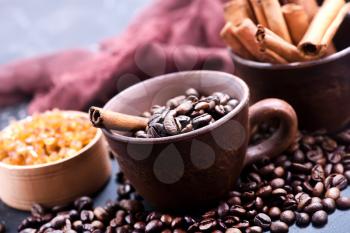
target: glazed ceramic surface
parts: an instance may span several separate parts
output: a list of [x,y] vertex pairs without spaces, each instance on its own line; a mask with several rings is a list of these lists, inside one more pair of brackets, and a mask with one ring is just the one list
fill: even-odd
[[[173,97],[184,93],[186,89],[192,87],[207,95],[217,91],[226,93],[238,99],[240,103],[235,109],[214,123],[202,128],[188,133],[162,138],[133,138],[130,133],[112,132],[108,130],[103,130],[121,168],[139,193],[147,200],[158,208],[175,210],[181,206],[192,207],[210,203],[225,195],[234,184],[245,163],[251,162],[262,156],[276,155],[288,146],[295,135],[297,126],[296,116],[293,110],[287,103],[274,99],[262,101],[249,110],[249,90],[245,83],[237,77],[226,73],[210,71],[192,71],[165,75],[150,79],[130,87],[119,94],[109,101],[104,108],[113,111],[135,115],[139,115],[155,104],[164,105],[167,100]],[[258,123],[269,117],[276,117],[282,120],[280,129],[272,139],[248,150],[248,155],[245,162],[249,133],[249,117],[253,124]]]

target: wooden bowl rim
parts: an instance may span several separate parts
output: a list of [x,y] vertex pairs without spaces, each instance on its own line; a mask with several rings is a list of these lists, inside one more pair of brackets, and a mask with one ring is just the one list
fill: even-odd
[[218,120],[211,124],[199,129],[185,133],[172,136],[163,137],[157,138],[139,138],[127,136],[122,135],[117,133],[113,133],[111,130],[103,129],[102,130],[108,137],[116,141],[119,141],[127,143],[146,144],[151,144],[170,143],[187,140],[209,132],[218,127],[222,125],[231,119],[236,115],[241,112],[244,107],[248,105],[249,101],[250,92],[248,87],[246,83],[240,78],[235,75],[228,73],[219,71],[199,70],[189,71],[176,72],[162,75],[149,79],[143,81],[129,87],[116,95],[107,102],[103,108],[105,109],[111,106],[119,96],[132,89],[142,86],[146,83],[154,83],[161,82],[165,79],[172,79],[172,82],[177,82],[174,77],[182,75],[190,75],[195,74],[197,78],[204,74],[212,75],[213,79],[218,78],[217,75],[223,78],[229,78],[235,80],[235,82],[243,88],[243,92],[242,99],[236,108]]
[[274,64],[255,61],[246,59],[239,56],[235,54],[232,50],[233,49],[228,48],[230,56],[231,56],[234,61],[238,63],[246,66],[252,68],[271,70],[297,69],[304,68],[321,65],[331,62],[346,56],[350,54],[350,46],[346,48],[333,54],[317,60],[300,62],[296,62],[285,64]]
[[[77,157],[82,155],[88,150],[97,144],[97,143],[102,137],[102,131],[99,129],[97,129],[96,133],[93,139],[85,146],[79,151],[77,152],[73,155],[64,159],[53,162],[41,164],[33,165],[13,165],[4,163],[0,161],[0,168],[3,168],[9,170],[34,170],[44,168],[53,167],[59,165],[60,165],[76,158]],[[81,116],[89,120],[89,116],[86,112],[69,110],[58,110],[66,114],[72,114]],[[19,122],[23,121],[27,121],[32,116],[27,116],[26,118],[19,120]],[[8,125],[5,129],[9,127]]]

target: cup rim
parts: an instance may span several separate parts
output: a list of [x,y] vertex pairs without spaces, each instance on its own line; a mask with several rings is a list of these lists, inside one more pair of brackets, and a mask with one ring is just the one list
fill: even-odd
[[217,78],[218,75],[224,78],[228,78],[233,79],[237,83],[243,88],[243,94],[242,99],[238,105],[230,112],[218,120],[211,124],[196,130],[181,134],[171,136],[156,138],[138,138],[134,137],[126,136],[116,133],[114,133],[110,130],[106,129],[102,129],[103,133],[113,140],[119,141],[127,143],[144,144],[150,144],[170,143],[184,140],[202,135],[209,132],[225,123],[231,119],[240,112],[245,106],[249,104],[249,89],[247,85],[243,80],[236,76],[232,74],[224,72],[218,71],[200,70],[195,71],[184,71],[171,73],[158,76],[143,81],[129,87],[116,95],[107,102],[103,108],[106,109],[111,106],[114,101],[121,95],[125,93],[126,91],[140,86],[147,82],[148,83],[158,82],[164,79],[173,79],[177,76],[182,75],[188,75],[195,74],[193,78],[197,78],[201,76],[200,74],[208,74],[213,75],[213,78]]
[[350,54],[350,45],[349,47],[330,55],[323,58],[311,61],[296,62],[285,64],[274,64],[255,61],[246,59],[239,56],[232,51],[232,49],[228,48],[229,52],[230,55],[235,62],[242,64],[249,67],[264,69],[272,70],[277,69],[293,69],[306,68],[319,65],[324,65],[322,64],[328,63],[345,56],[349,54]]
[[[80,150],[73,155],[68,157],[61,160],[55,161],[53,162],[34,165],[17,165],[7,164],[3,162],[0,161],[0,168],[4,168],[10,170],[32,170],[53,167],[60,164],[65,163],[76,158],[77,157],[83,154],[97,143],[102,137],[102,131],[98,128],[94,137],[93,137],[89,143]],[[59,110],[62,112],[66,114],[74,114],[79,115],[85,117],[89,122],[89,118],[87,113],[81,111],[63,110]],[[19,122],[28,120],[31,116],[28,116],[23,119],[19,120]]]

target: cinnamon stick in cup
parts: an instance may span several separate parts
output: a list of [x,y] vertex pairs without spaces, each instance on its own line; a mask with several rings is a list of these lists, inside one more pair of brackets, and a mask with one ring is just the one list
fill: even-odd
[[265,28],[261,25],[259,25],[255,36],[260,45],[264,48],[270,49],[271,50],[290,62],[293,62],[302,61],[306,59],[300,52],[297,48],[297,47],[286,41],[270,30],[266,28]]
[[268,26],[266,18],[262,5],[262,0],[249,0],[255,15],[257,22],[265,27],[267,27]]
[[[329,44],[321,44],[325,41],[322,40],[332,23],[337,17],[340,11],[345,4],[345,0],[325,0],[323,4],[320,8],[317,14],[316,14],[303,38],[298,45],[298,47],[302,52],[304,54],[314,56],[323,56],[320,52],[325,51]],[[336,27],[332,27],[332,31]],[[329,31],[328,35],[332,34]]]
[[343,21],[347,14],[350,13],[350,3],[346,3],[341,9],[336,17],[327,30],[322,39],[321,44],[325,44],[327,45],[331,44],[332,41],[335,35]]
[[316,0],[290,0],[287,2],[297,4],[303,7],[308,16],[310,22],[313,18],[317,13],[319,9],[319,8],[318,4]]
[[249,18],[255,22],[255,18],[253,13],[249,5],[248,0],[231,0],[224,5],[224,17],[227,22],[230,22],[235,26],[242,22],[245,18]]
[[100,128],[104,128],[112,130],[128,131],[132,131],[136,130],[145,129],[148,123],[148,119],[147,118],[129,115],[115,112],[101,109],[102,108],[94,107],[90,107],[89,112],[90,120],[94,127]]
[[309,18],[304,8],[300,5],[290,3],[282,6],[282,11],[288,27],[292,40],[295,45],[297,45],[303,37],[309,26]]
[[288,42],[292,43],[292,42],[288,29],[287,24],[284,18],[282,11],[281,6],[278,0],[264,0],[262,1],[261,1],[265,15],[267,20],[268,28],[274,32]]
[[238,39],[249,52],[253,55],[255,59],[264,62],[273,63],[275,64],[280,62],[275,59],[276,55],[275,54],[271,55],[273,53],[269,52],[266,52],[266,49],[261,47],[255,37],[255,35],[257,31],[257,27],[251,20],[247,18],[247,19],[243,20],[242,23],[233,28],[233,31],[235,35]]
[[221,37],[227,45],[231,48],[233,52],[242,57],[246,59],[253,60],[254,60],[254,56],[251,54],[249,52],[243,45],[236,37],[233,31],[233,26],[231,22],[227,22],[222,30],[221,29],[220,35]]

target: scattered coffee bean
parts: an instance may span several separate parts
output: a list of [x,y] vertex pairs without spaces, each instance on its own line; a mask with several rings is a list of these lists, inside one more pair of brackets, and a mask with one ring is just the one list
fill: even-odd
[[348,197],[340,197],[336,200],[336,204],[337,208],[342,209],[340,210],[345,210],[350,209],[350,198]]
[[295,214],[294,212],[290,210],[285,210],[287,211],[283,211],[280,216],[280,220],[284,222],[288,225],[292,225],[295,221]]
[[310,221],[310,216],[306,213],[296,213],[296,225],[300,227],[307,227],[305,226],[309,225]]
[[146,225],[145,230],[146,233],[160,232],[161,228],[162,230],[163,225],[161,221],[156,219],[154,220],[152,220]]
[[270,228],[271,232],[274,233],[287,233],[289,230],[289,228],[287,224],[281,221],[275,221],[277,222],[272,222]]
[[317,211],[312,215],[312,221],[313,225],[318,226],[318,227],[323,226],[327,223],[328,219],[328,215],[325,211],[321,210]]
[[237,228],[228,228],[225,233],[242,233],[242,231]]
[[271,223],[271,218],[267,215],[263,213],[259,213],[259,214],[255,216],[254,221],[255,224],[260,227],[264,229],[268,229],[270,227]]
[[[18,232],[43,233],[53,232],[57,233],[64,232],[70,233],[91,232],[121,233],[158,232],[170,233],[197,232],[261,233],[263,229],[273,232],[288,232],[288,225],[296,224],[303,227],[307,226],[311,220],[314,226],[323,226],[327,221],[327,213],[332,213],[336,207],[340,209],[350,209],[350,197],[339,197],[341,189],[347,186],[350,176],[350,147],[339,142],[335,143],[324,135],[306,135],[301,133],[294,144],[283,154],[271,160],[264,159],[246,167],[238,181],[235,189],[229,192],[226,199],[221,199],[221,204],[214,208],[205,212],[197,218],[184,215],[171,215],[165,213],[145,210],[141,201],[140,197],[127,179],[121,172],[117,174],[118,190],[118,196],[117,201],[108,201],[104,206],[92,208],[93,204],[91,198],[85,197],[78,198],[74,203],[47,209],[39,205],[33,206],[32,215],[24,220],[18,228]],[[232,108],[226,96],[215,93],[212,98],[198,98],[195,94],[175,98],[168,103],[171,108],[167,106],[155,106],[145,115],[151,118],[154,125],[148,125],[159,136],[168,136],[163,124],[166,117],[171,115],[181,134],[185,129],[194,130],[193,119],[206,114],[216,120],[222,115],[217,110]],[[258,127],[258,133],[252,137],[252,144],[269,137],[277,127],[266,127],[265,123]],[[193,107],[200,102],[207,102],[209,109],[196,111]],[[182,113],[173,115],[172,110]],[[142,131],[149,137],[148,132]],[[191,103],[191,110],[188,110]]]
[[333,187],[329,189],[328,189],[326,193],[325,192],[325,197],[334,199],[335,200],[339,198],[340,196],[340,191],[337,187]]

